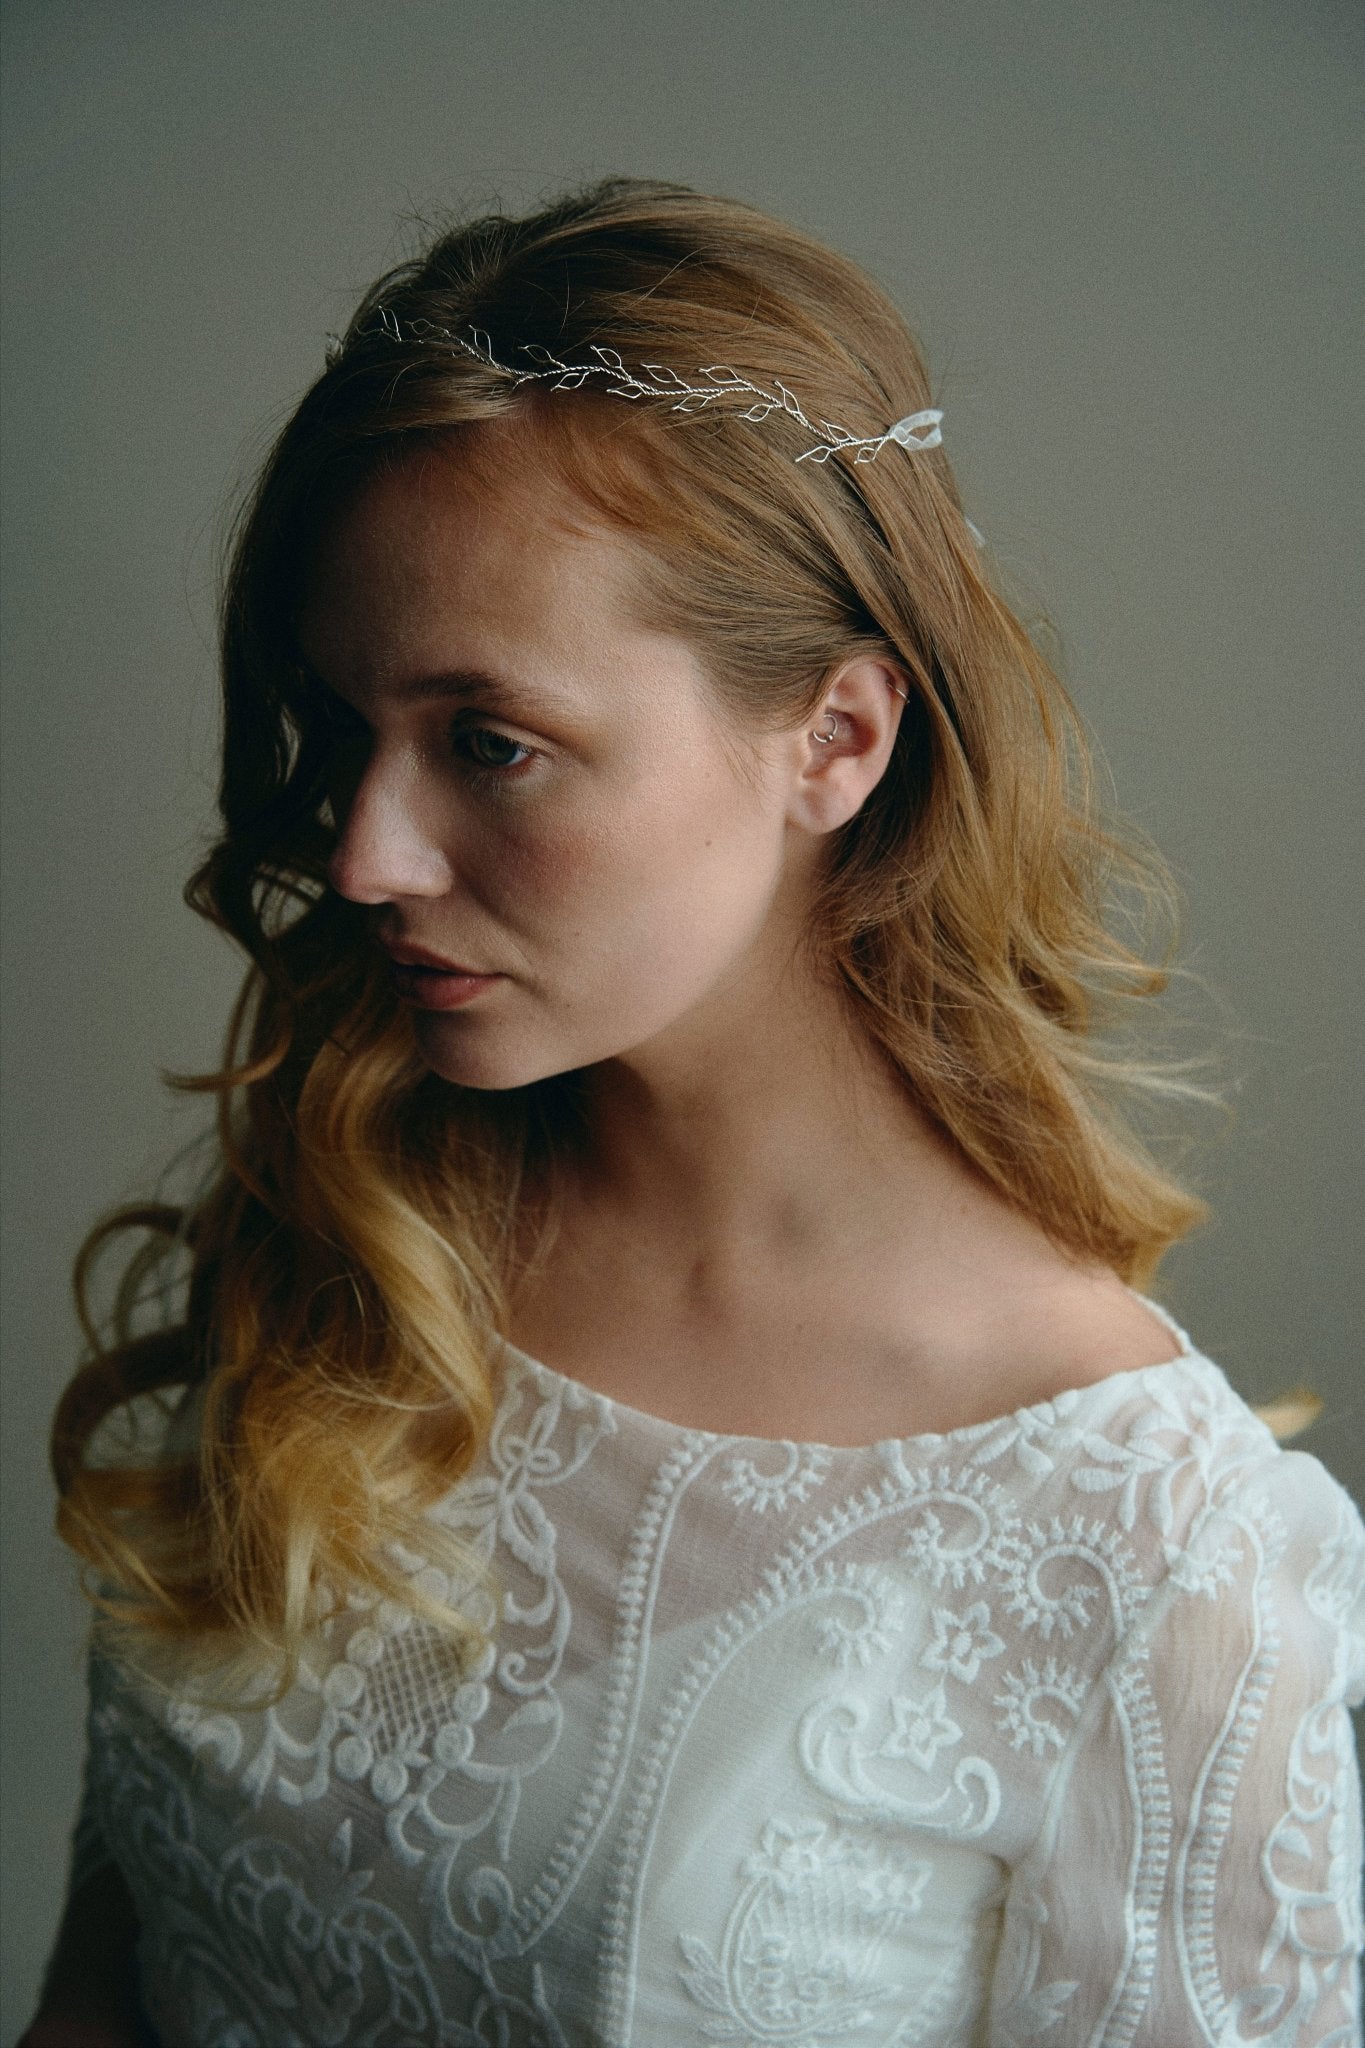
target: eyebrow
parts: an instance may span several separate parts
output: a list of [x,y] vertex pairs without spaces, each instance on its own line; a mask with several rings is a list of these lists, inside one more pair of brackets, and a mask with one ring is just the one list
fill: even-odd
[[389,693],[400,701],[421,701],[462,696],[472,696],[510,702],[536,696],[507,679],[476,669],[457,669],[405,679],[393,686]]
[[[403,703],[441,701],[465,697],[512,712],[538,710],[552,713],[571,712],[578,708],[569,696],[542,687],[523,684],[481,669],[457,668],[406,678],[384,688],[379,694]],[[333,689],[309,664],[304,664],[309,677],[325,689]]]

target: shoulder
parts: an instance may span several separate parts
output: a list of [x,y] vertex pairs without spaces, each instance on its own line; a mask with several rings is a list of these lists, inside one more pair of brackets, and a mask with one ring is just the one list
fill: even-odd
[[1070,1274],[1024,1299],[1024,1330],[1032,1335],[1039,1373],[1052,1373],[1059,1387],[1080,1387],[1120,1374],[1165,1364],[1194,1351],[1189,1339],[1170,1316],[1105,1270]]
[[1321,1672],[1333,1668],[1338,1695],[1355,1704],[1365,1695],[1365,1524],[1352,1497],[1313,1454],[1281,1445],[1213,1362],[1172,1325],[1182,1350],[1171,1362],[1112,1374],[1076,1396],[1079,1427],[1071,1431],[1059,1474],[1069,1492],[1108,1508],[1138,1562],[1152,1598],[1134,1636],[1139,1645],[1176,1621],[1175,1636],[1207,1658],[1216,1637],[1259,1645],[1264,1657],[1272,1640]]
[[[1216,1498],[1202,1547],[1202,1557],[1225,1557],[1233,1608],[1243,1609],[1242,1633],[1255,1636],[1264,1656],[1272,1653],[1303,1676],[1316,1668],[1325,1691],[1355,1707],[1365,1700],[1365,1524],[1352,1497],[1313,1454],[1271,1442],[1258,1457],[1251,1458]],[[1187,1547],[1196,1587],[1200,1585],[1199,1554],[1193,1541]],[[1185,1578],[1184,1560],[1173,1572],[1178,1584]]]
[[[1032,1402],[960,1433],[974,1463],[990,1463],[998,1477],[1013,1475],[1016,1504],[1039,1519],[1071,1521],[1079,1514],[1110,1529],[1150,1592],[1173,1598],[1184,1586],[1213,1591],[1209,1574],[1230,1546],[1256,1556],[1258,1583],[1273,1573],[1290,1601],[1297,1585],[1361,1639],[1365,1656],[1365,1525],[1353,1500],[1315,1456],[1280,1444],[1214,1362],[1159,1305],[1122,1290],[1140,1320],[1093,1314],[1084,1302],[1070,1325],[1053,1318],[1054,1352],[1039,1351],[1039,1370],[1051,1373]],[[1344,1605],[1340,1590],[1353,1572],[1357,1599]]]
[[1075,2039],[1098,2037],[1121,1989],[1147,2040],[1251,2038],[1242,2022],[1280,2016],[1295,2038],[1347,2039],[1359,1925],[1359,1784],[1346,1709],[1365,1699],[1365,1526],[1349,1495],[1314,1456],[1279,1445],[1215,1365],[1186,1342],[1179,1359],[1108,1378],[1057,1400],[1034,1448],[1051,1456],[1016,1535],[1020,1556],[1009,1613],[1034,1642],[1047,1631],[1048,1664],[1031,1648],[1025,1687],[1004,1679],[1024,1739],[1045,1689],[1069,1686],[1076,1704],[1065,1747],[1052,1745],[1038,1831],[1017,1869],[998,1993],[1002,2011],[1034,2013],[1040,1996],[1064,1998]]
[[968,1410],[961,1419],[974,1420],[1057,1399],[1114,1377],[1173,1362],[1193,1348],[1173,1320],[1106,1269],[1078,1269],[1051,1254],[1032,1268],[996,1275],[978,1289],[974,1301],[955,1301],[936,1344],[946,1386],[945,1406]]

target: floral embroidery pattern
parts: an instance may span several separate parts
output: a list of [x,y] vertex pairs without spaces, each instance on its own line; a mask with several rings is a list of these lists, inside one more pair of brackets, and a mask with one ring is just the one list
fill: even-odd
[[1158,2007],[1204,2039],[1350,2039],[1361,1928],[1357,1780],[1343,1703],[1365,1694],[1365,1527],[1314,1460],[1286,1460],[1209,1363],[1190,1356],[968,1430],[851,1450],[728,1439],[620,1411],[531,1360],[513,1361],[483,1459],[434,1511],[486,1568],[486,1584],[441,1589],[467,1601],[490,1635],[486,1651],[466,1659],[402,1605],[356,1603],[337,1618],[287,1697],[209,1706],[96,1662],[83,1856],[114,1852],[139,1903],[155,2022],[176,2047],[561,2048],[711,2041],[802,2048],[933,2048],[968,2035],[1010,2048],[1141,2039]]
[[294,2048],[347,2042],[362,2010],[371,2024],[367,2038],[391,2048],[415,2037],[441,2038],[441,2001],[410,1928],[368,1894],[369,1874],[354,1867],[352,1826],[345,1820],[333,1831],[322,1858],[310,1859],[295,1846],[264,1836],[246,1837],[218,1861],[200,1851],[194,1815],[181,1786],[151,1743],[131,1731],[110,1695],[96,1703],[91,1722],[92,1753],[104,1757],[102,1819],[120,1845],[120,1863],[137,1903],[149,1949],[142,1964],[153,2023],[210,2047],[229,2038],[243,2048]]
[[933,1612],[934,1639],[923,1652],[920,1661],[928,1668],[945,1670],[968,1685],[975,1680],[982,1661],[1001,1655],[1006,1646],[1003,1640],[990,1626],[990,1610],[986,1601],[976,1601],[961,1616],[946,1608],[935,1608]]
[[944,1684],[940,1683],[921,1700],[904,1695],[895,1696],[889,1701],[892,1729],[881,1745],[879,1755],[893,1759],[906,1758],[924,1772],[932,1770],[939,1750],[953,1745],[961,1739],[964,1730],[947,1714]]
[[1080,1402],[1079,1391],[1066,1391],[1049,1401],[1024,1409],[1015,1415],[980,1425],[961,1433],[964,1440],[976,1444],[967,1461],[972,1466],[991,1464],[1013,1453],[1012,1461],[1020,1473],[1033,1480],[1045,1478],[1056,1470],[1059,1459],[1074,1446],[1078,1432],[1069,1423]]
[[759,1850],[741,1865],[744,1886],[728,1918],[718,1959],[698,1938],[683,1934],[679,1941],[688,1967],[679,1973],[689,1994],[711,2016],[701,2022],[700,2033],[709,2040],[791,2044],[791,2048],[812,2048],[817,2039],[845,2038],[865,2028],[900,1989],[878,1968],[886,1938],[918,1911],[931,1866],[813,1817],[795,1821],[771,1820],[763,1829]]

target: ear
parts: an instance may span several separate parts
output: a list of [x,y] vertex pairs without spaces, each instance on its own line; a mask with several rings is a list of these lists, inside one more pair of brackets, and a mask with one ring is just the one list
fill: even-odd
[[854,816],[885,773],[897,733],[907,685],[898,669],[878,657],[859,656],[840,666],[832,675],[815,714],[793,739],[793,780],[787,808],[788,823],[817,836],[834,831]]

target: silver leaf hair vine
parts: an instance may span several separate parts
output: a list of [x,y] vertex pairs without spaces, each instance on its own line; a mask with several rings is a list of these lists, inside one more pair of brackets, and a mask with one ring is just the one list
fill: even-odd
[[911,453],[941,446],[943,411],[925,408],[905,416],[876,436],[857,436],[828,419],[812,423],[789,387],[775,378],[771,390],[746,378],[727,364],[698,367],[696,383],[663,364],[644,364],[632,371],[614,349],[599,345],[590,347],[588,362],[566,362],[538,344],[525,344],[522,351],[535,367],[517,370],[495,357],[487,334],[471,326],[469,340],[423,318],[402,324],[390,308],[382,308],[379,331],[395,342],[419,341],[457,349],[516,384],[539,381],[556,390],[579,389],[593,381],[610,395],[630,401],[646,398],[668,401],[671,411],[694,414],[727,399],[748,400],[737,416],[754,424],[781,413],[812,436],[812,444],[794,459],[825,464],[833,454],[849,454],[856,463],[871,462],[891,442]]

